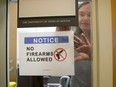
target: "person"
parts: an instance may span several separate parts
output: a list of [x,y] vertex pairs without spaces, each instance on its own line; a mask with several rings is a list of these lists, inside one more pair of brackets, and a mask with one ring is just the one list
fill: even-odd
[[81,29],[81,33],[79,37],[78,38],[75,34],[75,48],[76,50],[79,54],[80,55],[76,57],[75,60],[75,61],[80,60],[87,59],[91,59],[91,51],[92,53],[91,48],[91,43],[90,45],[91,41],[91,37],[90,22],[90,13],[91,15],[90,10],[91,10],[90,6],[90,2],[83,2],[79,7],[79,12],[78,17],[79,15],[78,19],[79,17],[79,28]]
[[[71,76],[70,84],[69,87],[92,87],[92,69],[91,71],[92,67],[91,68],[92,64],[92,60],[91,62],[92,57],[91,52],[92,54],[91,38],[91,33],[90,22],[91,18],[90,18],[91,16],[90,15],[91,13],[90,2],[84,2],[79,6],[78,11],[79,9],[78,13],[79,23],[78,21],[79,28],[76,29],[74,37],[74,44],[75,54],[74,52],[75,58],[74,57],[75,67],[75,75],[73,76]],[[65,26],[61,27],[56,27],[56,31],[69,31],[71,30],[71,26]]]
[[79,6],[78,10],[79,26],[80,31],[81,31],[79,35],[75,35],[74,38],[75,57],[74,59],[75,63],[75,75],[71,77],[70,87],[92,87],[92,63],[91,58],[92,60],[92,56],[91,52],[92,54],[91,38],[91,29],[90,22],[91,18],[90,13],[91,15],[91,9],[90,2],[84,2]]
[[[92,54],[91,56],[92,51],[90,50],[92,50],[91,47],[92,49],[91,44],[91,37],[90,22],[90,8],[91,10],[90,6],[90,2],[83,2],[79,7],[79,12],[78,17],[79,15],[78,19],[79,17],[79,26],[80,30],[81,31],[79,35],[75,35],[74,38],[74,43],[75,43],[74,47],[78,54],[74,59],[75,63],[77,61],[84,60],[88,60],[92,58]],[[56,27],[56,31],[70,31],[71,29],[72,28],[68,26],[64,26],[62,27]],[[76,30],[76,33],[80,31],[78,30],[77,32]]]

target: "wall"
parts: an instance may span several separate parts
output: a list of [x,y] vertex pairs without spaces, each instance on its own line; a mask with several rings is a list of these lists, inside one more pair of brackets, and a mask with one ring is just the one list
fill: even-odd
[[6,0],[0,0],[0,87],[6,87]]
[[98,74],[98,85],[99,83],[98,87],[113,87],[112,81],[113,83],[113,77],[112,72],[113,74],[112,65],[113,67],[112,60],[113,57],[112,54],[113,56],[112,51],[112,28],[111,13],[111,0],[96,0],[97,7],[96,12],[97,10],[97,21],[98,37],[98,71],[99,69]]
[[92,24],[93,30],[93,84],[94,82],[93,87],[113,87],[113,77],[112,72],[113,74],[112,66],[113,68],[112,60],[113,56],[112,49],[112,25],[111,8],[111,0],[92,0],[92,20],[93,26]]

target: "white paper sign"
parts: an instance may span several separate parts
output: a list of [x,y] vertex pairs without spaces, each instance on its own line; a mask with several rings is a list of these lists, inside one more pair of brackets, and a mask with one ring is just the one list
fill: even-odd
[[34,76],[45,75],[53,75],[57,76],[66,75],[74,75],[74,60],[73,62],[74,56],[74,48],[73,35],[73,31],[57,32],[45,32],[33,31],[32,33],[30,29],[27,30],[29,31],[25,31],[23,27],[23,30],[18,29],[17,34],[18,37],[17,42],[17,54],[19,61],[19,71],[20,75]]

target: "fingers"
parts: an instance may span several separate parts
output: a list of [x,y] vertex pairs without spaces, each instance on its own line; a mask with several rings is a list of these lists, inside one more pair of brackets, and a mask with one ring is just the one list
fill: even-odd
[[87,53],[85,52],[89,51],[89,46],[87,45],[83,45],[77,48],[76,49],[76,50],[79,54],[80,52]]
[[82,32],[81,37],[85,43],[85,44],[90,46],[90,43],[86,36],[85,36]]
[[84,53],[87,54],[91,59],[91,47],[88,45],[84,45],[82,46],[81,46],[75,49],[78,53]]
[[84,53],[79,53],[79,57],[78,55],[75,59],[74,57],[74,62],[80,61],[81,60],[89,60],[90,59],[88,55]]
[[82,45],[78,42],[79,41],[74,40],[74,47],[77,48]]
[[82,41],[78,36],[74,35],[74,40],[78,41],[76,42],[81,42]]
[[74,41],[75,43],[80,45],[84,45],[84,43],[78,36],[74,35]]

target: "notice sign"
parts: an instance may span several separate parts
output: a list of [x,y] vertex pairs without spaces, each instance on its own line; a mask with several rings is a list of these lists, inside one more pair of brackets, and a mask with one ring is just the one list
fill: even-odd
[[19,61],[19,71],[20,75],[32,76],[47,75],[59,75],[57,76],[66,75],[74,75],[74,60],[73,62],[74,56],[74,48],[73,35],[73,31],[57,32],[40,32],[34,31],[36,32],[25,31],[21,31],[22,30],[18,29],[18,34],[17,32],[18,37],[17,42],[18,46],[17,51],[19,53],[17,53]]

